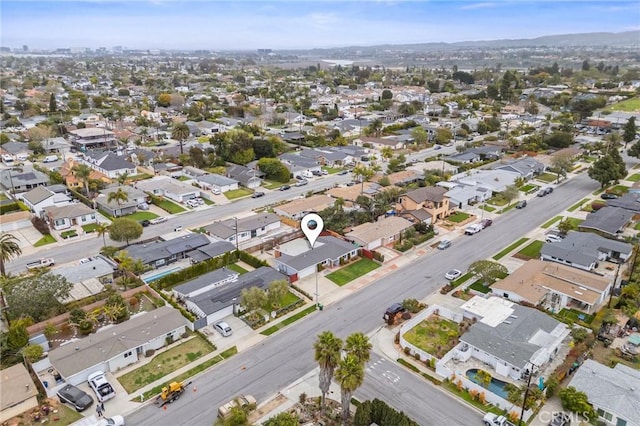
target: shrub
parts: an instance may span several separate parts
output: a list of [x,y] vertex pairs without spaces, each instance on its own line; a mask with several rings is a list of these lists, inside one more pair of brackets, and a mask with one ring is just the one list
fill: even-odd
[[0,215],[3,215],[14,211],[18,211],[21,210],[19,205],[15,202],[11,203],[5,204],[0,205]]
[[414,358],[418,361],[420,361],[420,354],[417,352],[413,354]]
[[403,350],[405,355],[410,355],[411,353],[411,349],[407,346],[406,348],[405,346]]
[[50,231],[49,226],[46,221],[39,217],[35,216],[31,219],[31,221],[33,225],[42,235],[46,235],[50,234]]
[[155,354],[155,350],[153,349],[147,349],[145,353],[145,357],[151,357]]
[[415,299],[405,299],[402,303],[402,304],[405,309],[411,313],[416,313],[425,308],[427,306],[423,303],[422,303]]
[[410,312],[404,311],[401,316],[403,320],[407,320],[411,319],[412,316]]

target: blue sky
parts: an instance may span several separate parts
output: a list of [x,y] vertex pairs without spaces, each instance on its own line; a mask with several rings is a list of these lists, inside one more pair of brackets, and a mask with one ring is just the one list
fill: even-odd
[[25,44],[33,48],[124,46],[135,49],[204,49],[217,50],[270,48],[274,49],[328,47],[498,39],[507,38],[531,38],[546,35],[587,32],[617,32],[640,29],[640,8],[637,1],[535,1],[513,0],[477,1],[435,0],[393,1],[378,0],[326,1],[252,1],[244,0],[226,1],[134,0],[130,1],[98,0],[74,1],[68,0],[35,1],[27,0],[1,0],[0,41],[1,46],[19,47]]

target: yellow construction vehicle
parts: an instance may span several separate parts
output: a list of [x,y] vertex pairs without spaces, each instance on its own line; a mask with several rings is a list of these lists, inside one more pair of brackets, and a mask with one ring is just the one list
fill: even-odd
[[154,401],[154,404],[160,407],[179,399],[181,395],[185,392],[186,388],[192,383],[190,382],[172,382],[167,386],[163,387],[160,395],[158,395]]

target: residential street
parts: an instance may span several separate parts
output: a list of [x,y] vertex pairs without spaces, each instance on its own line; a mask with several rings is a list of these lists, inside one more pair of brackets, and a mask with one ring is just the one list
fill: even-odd
[[[491,228],[474,236],[455,239],[449,249],[428,254],[405,267],[392,272],[349,297],[333,304],[275,335],[249,350],[242,352],[193,380],[198,392],[190,393],[163,410],[149,404],[126,418],[128,424],[143,425],[175,424],[186,425],[211,425],[215,418],[218,406],[241,393],[254,394],[260,403],[314,368],[312,345],[317,335],[328,328],[342,338],[355,331],[371,332],[382,325],[382,315],[388,304],[408,298],[423,298],[444,284],[444,273],[454,267],[463,271],[475,260],[487,258],[516,240],[521,236],[578,201],[599,186],[583,173],[557,188],[551,196],[532,199],[526,209],[510,211],[499,217]],[[409,374],[394,373],[401,377],[398,392],[390,392],[389,387],[376,384],[380,376],[367,377],[366,385],[359,391],[367,397],[377,397],[388,401],[397,409],[403,411],[423,424],[436,425],[447,425],[463,411],[462,405],[455,399],[443,396],[440,390]],[[466,420],[460,424],[470,425],[478,423]]]

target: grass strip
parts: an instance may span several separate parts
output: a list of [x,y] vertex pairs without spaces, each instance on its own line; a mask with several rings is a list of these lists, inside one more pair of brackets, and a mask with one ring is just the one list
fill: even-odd
[[576,210],[589,200],[585,198],[567,209],[570,212],[572,212]]
[[524,244],[524,242],[528,241],[528,238],[524,237],[517,241],[507,247],[492,257],[495,261],[500,259],[520,245]]
[[556,216],[542,225],[540,227],[546,229],[550,227],[554,224],[559,221],[564,217],[562,216]]
[[268,336],[283,328],[292,323],[308,315],[317,310],[315,303],[314,305],[310,306],[303,310],[289,317],[269,328],[261,332],[262,335]]

